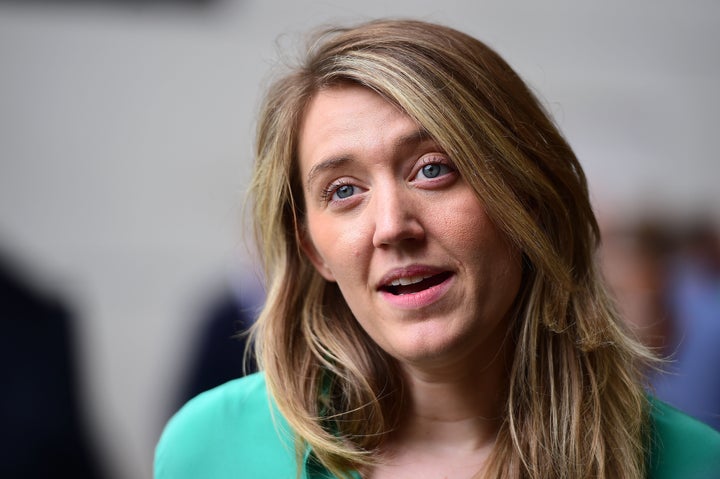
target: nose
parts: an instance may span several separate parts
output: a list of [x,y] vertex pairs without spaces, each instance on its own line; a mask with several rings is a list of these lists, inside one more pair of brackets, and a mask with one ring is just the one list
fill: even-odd
[[402,186],[391,186],[374,191],[373,204],[374,224],[373,245],[377,248],[401,244],[408,241],[416,241],[424,239],[425,233],[420,212],[420,206],[418,202],[418,198],[414,198],[411,192]]

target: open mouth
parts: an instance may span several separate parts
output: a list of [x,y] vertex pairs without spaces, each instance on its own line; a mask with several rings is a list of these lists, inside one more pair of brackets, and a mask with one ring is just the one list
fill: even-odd
[[397,296],[398,295],[410,294],[419,292],[440,284],[447,280],[452,274],[451,272],[444,272],[430,276],[416,276],[396,279],[389,284],[381,287],[380,290],[384,291]]

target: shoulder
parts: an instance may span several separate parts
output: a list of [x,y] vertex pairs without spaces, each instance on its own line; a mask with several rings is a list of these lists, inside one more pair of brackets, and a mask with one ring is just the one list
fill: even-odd
[[172,417],[166,426],[155,450],[155,479],[248,477],[259,478],[293,477],[296,469],[293,437],[287,424],[269,399],[263,374],[259,373],[232,381],[201,394],[190,401]]
[[679,478],[694,479],[702,479],[720,476],[720,432],[692,418],[672,407],[656,399],[650,399],[650,411],[652,430],[651,456],[649,467],[651,479]]

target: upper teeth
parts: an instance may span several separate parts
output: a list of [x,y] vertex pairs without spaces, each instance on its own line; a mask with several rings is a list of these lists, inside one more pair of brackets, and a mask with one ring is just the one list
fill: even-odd
[[393,280],[390,285],[393,286],[397,286],[415,284],[420,282],[429,276],[413,276],[409,277],[400,278]]

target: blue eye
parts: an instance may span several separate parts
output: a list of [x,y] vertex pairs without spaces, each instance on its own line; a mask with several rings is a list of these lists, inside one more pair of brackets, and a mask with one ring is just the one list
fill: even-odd
[[353,195],[355,191],[353,190],[355,190],[354,186],[350,185],[342,185],[335,190],[334,196],[335,196],[340,199],[344,199],[349,197]]
[[427,164],[429,165],[425,165],[422,169],[423,174],[428,178],[434,178],[440,175],[441,171],[441,165],[435,164]]
[[447,165],[442,163],[428,163],[421,168],[416,177],[416,178],[421,179],[424,177],[426,179],[434,179],[449,173],[453,170]]

